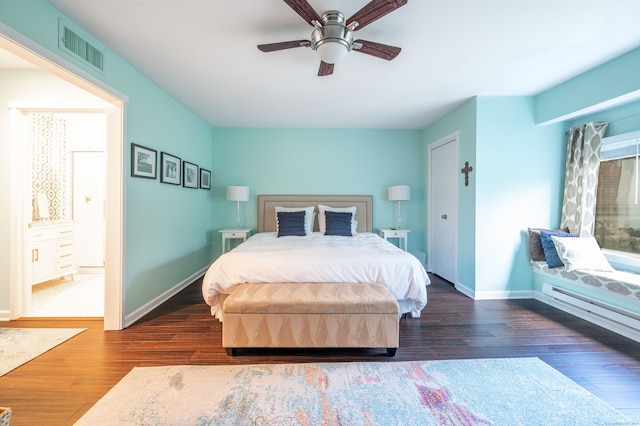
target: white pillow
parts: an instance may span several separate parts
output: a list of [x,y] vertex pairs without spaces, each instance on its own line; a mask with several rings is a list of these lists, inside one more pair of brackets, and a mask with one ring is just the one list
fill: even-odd
[[315,212],[314,214],[315,208],[314,206],[306,207],[287,207],[275,206],[276,226],[276,230],[278,230],[277,212],[290,212],[305,211],[305,216],[304,229],[306,235],[310,235],[313,231],[313,227]]
[[604,271],[610,272],[614,270],[609,263],[603,254],[595,238],[593,237],[567,238],[552,236],[552,238],[560,259],[564,264],[567,271],[581,270]]
[[351,229],[354,236],[357,232],[357,221],[355,220],[355,216],[357,208],[355,206],[338,208],[328,206],[324,205],[318,205],[319,214],[318,216],[319,230],[322,234],[326,234],[326,220],[325,211],[340,212],[347,212],[352,214]]

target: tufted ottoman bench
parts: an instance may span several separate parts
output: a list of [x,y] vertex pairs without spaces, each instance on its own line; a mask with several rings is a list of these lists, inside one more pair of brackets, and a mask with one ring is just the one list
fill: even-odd
[[222,344],[229,355],[234,355],[236,348],[386,348],[388,356],[394,356],[399,343],[399,306],[395,299],[383,285],[366,283],[250,283],[238,285],[223,303],[223,323]]

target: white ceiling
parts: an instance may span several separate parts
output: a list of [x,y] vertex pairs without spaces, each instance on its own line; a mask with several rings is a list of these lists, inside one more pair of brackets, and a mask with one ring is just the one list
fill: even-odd
[[[312,28],[281,0],[112,0],[106,1],[48,0],[53,5],[193,111],[215,127],[350,128],[421,129],[475,95],[502,96],[533,95],[635,48],[640,46],[640,0],[549,0],[527,1],[501,0],[415,0],[357,32],[356,37],[402,47],[400,55],[391,62],[354,52],[336,66],[333,76],[317,77],[319,60],[311,49],[300,48],[264,53],[255,48],[258,44],[309,38]],[[335,8],[350,17],[368,0],[308,0],[319,14]]]

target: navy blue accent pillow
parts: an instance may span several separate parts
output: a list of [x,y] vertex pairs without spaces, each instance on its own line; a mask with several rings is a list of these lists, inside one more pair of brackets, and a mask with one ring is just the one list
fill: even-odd
[[306,235],[304,227],[305,211],[298,211],[294,212],[277,212],[278,228],[278,237],[289,236],[304,236]]
[[540,231],[555,232],[562,232],[568,234],[570,233],[569,229],[570,228],[566,227],[562,229],[553,230],[541,228],[528,228],[529,238],[529,252],[531,260],[536,261],[546,261],[545,255],[541,243]]
[[564,266],[563,262],[560,259],[552,239],[551,236],[566,237],[578,237],[578,235],[561,232],[547,231],[540,231],[540,237],[542,248],[544,252],[545,258],[549,268],[552,268]]
[[348,212],[341,212],[325,211],[326,227],[325,235],[342,236],[352,236],[352,213]]

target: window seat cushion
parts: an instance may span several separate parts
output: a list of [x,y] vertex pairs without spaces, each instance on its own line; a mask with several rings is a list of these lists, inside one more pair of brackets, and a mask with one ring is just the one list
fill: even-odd
[[614,293],[618,295],[630,298],[640,303],[640,274],[633,273],[619,270],[608,271],[578,270],[569,271],[564,267],[549,268],[546,262],[542,261],[529,261],[534,272],[541,273],[556,277],[578,282],[596,288]]

